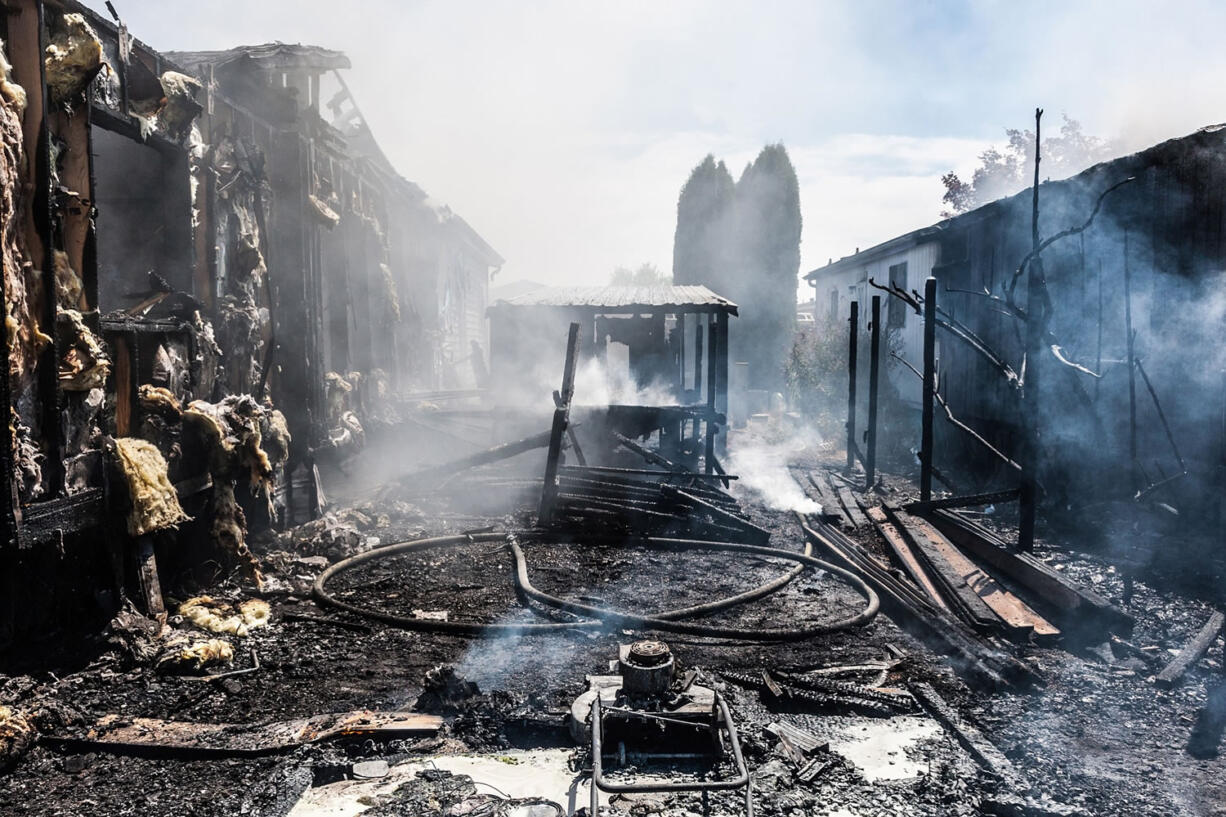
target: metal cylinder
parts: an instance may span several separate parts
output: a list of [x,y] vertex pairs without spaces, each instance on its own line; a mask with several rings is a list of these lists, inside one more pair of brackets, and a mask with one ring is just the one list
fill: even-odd
[[674,666],[674,660],[668,647],[664,642],[653,640],[646,640],[633,643],[619,659],[620,674],[622,678],[623,691],[632,694],[657,696],[666,694],[671,684]]

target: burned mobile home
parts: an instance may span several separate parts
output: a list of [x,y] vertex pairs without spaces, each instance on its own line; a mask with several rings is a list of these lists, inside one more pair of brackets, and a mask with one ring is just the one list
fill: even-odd
[[[1044,182],[1038,187],[1038,230],[1044,241],[1040,259],[1046,282],[1047,331],[1042,343],[1043,395],[1037,411],[1024,400],[1027,266],[1033,258],[1031,189],[857,252],[806,274],[821,312],[845,320],[858,310],[860,342],[867,350],[870,303],[879,302],[881,390],[917,418],[879,445],[898,459],[916,447],[924,354],[924,292],[926,278],[935,277],[937,321],[934,350],[939,407],[975,433],[943,421],[936,424],[935,467],[965,474],[962,491],[1014,485],[1027,418],[1036,417],[1043,448],[1038,473],[1051,514],[1076,514],[1105,500],[1142,501],[1186,510],[1184,522],[1205,532],[1220,531],[1226,482],[1226,363],[1220,342],[1226,282],[1226,127],[1214,126],[1096,166],[1065,180]],[[862,435],[868,421],[864,382],[851,423]],[[859,359],[860,380],[868,374],[867,353]]]
[[[126,587],[139,587],[150,612],[159,610],[157,564],[171,576],[240,568],[258,580],[259,569],[245,545],[249,532],[305,522],[321,511],[317,462],[350,454],[364,443],[368,426],[394,416],[393,393],[472,385],[471,348],[483,345],[488,280],[503,260],[464,220],[397,173],[381,151],[340,74],[350,63],[339,51],[277,43],[218,52],[160,54],[133,37],[124,26],[78,5],[31,1],[8,4],[5,17],[3,262],[8,368],[3,387],[10,414],[4,446],[5,539],[0,633],[8,640],[64,622],[110,616]],[[323,100],[327,80],[340,91]]]

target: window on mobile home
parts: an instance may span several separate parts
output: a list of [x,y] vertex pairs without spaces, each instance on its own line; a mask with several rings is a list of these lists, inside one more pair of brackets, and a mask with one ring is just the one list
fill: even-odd
[[[887,327],[904,327],[906,320],[906,305],[897,298],[889,299]],[[892,288],[897,287],[907,292],[907,262],[889,266],[889,281]]]

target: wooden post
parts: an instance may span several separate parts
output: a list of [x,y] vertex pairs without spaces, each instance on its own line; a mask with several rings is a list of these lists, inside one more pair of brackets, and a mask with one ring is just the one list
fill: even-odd
[[146,614],[153,619],[166,613],[154,550],[152,536],[147,534],[137,538],[134,543],[136,554],[138,581]]
[[572,321],[569,330],[561,391],[555,397],[555,409],[550,437],[542,495],[539,511],[539,521],[548,522],[552,518],[557,494],[557,476],[563,436],[568,426],[569,413],[573,392],[580,324]]
[[1025,342],[1026,362],[1022,407],[1022,476],[1019,488],[1019,529],[1018,548],[1025,552],[1032,551],[1037,510],[1037,475],[1040,453],[1040,361],[1044,353],[1045,306],[1044,277],[1041,257],[1038,253],[1039,243],[1039,170],[1041,159],[1040,125],[1042,109],[1036,109],[1035,164],[1032,194],[1032,251],[1034,255],[1029,265],[1027,283],[1027,321]]
[[934,453],[933,452],[933,430],[934,416],[933,412],[934,394],[936,386],[935,357],[936,296],[936,279],[930,275],[925,282],[923,353],[923,393],[921,397],[922,415],[921,440],[921,467],[920,502],[931,501]]
[[849,330],[848,375],[848,406],[846,426],[847,434],[847,441],[846,468],[848,472],[854,470],[856,443],[855,437],[856,429],[856,420],[855,416],[856,402],[857,370],[857,350],[858,318],[859,306],[858,301],[852,301],[850,305]]
[[[725,415],[725,424],[722,435],[717,437],[717,446],[721,456],[725,453],[727,438],[726,430],[728,425],[729,353],[730,349],[729,338],[729,317],[727,312],[718,312],[717,317],[718,351],[716,363],[716,392],[715,409]],[[716,431],[718,435],[721,430],[717,426]]]
[[1143,487],[1143,481],[1139,475],[1137,441],[1136,371],[1135,344],[1135,337],[1132,325],[1131,296],[1131,280],[1129,256],[1129,232],[1125,229],[1124,237],[1123,281],[1124,285],[1126,350],[1129,392],[1129,445],[1130,461],[1129,466],[1132,477],[1134,490]]
[[871,303],[871,336],[868,422],[866,448],[866,490],[871,489],[875,481],[875,468],[877,437],[877,423],[880,367],[879,363],[881,304],[880,295],[873,295]]
[[715,435],[717,431],[717,427],[712,418],[716,410],[716,364],[720,342],[720,337],[716,329],[714,315],[709,315],[707,329],[708,344],[707,355],[707,400],[708,416],[706,422],[705,458],[705,473],[714,474],[715,444]]
[[704,338],[702,317],[701,313],[695,313],[695,335],[694,358],[694,378],[693,389],[696,394],[696,399],[700,399],[703,385],[703,362]]

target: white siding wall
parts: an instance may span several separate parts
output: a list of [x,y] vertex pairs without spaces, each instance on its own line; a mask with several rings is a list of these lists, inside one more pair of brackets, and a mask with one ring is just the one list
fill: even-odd
[[[889,325],[889,310],[903,310],[907,312],[903,329],[901,354],[917,369],[922,369],[923,336],[922,319],[897,299],[867,285],[870,278],[877,284],[888,285],[889,268],[903,262],[907,263],[906,289],[922,292],[925,280],[939,261],[939,245],[934,241],[869,260],[862,265],[850,266],[817,279],[815,293],[819,316],[828,315],[832,300],[831,289],[838,291],[838,319],[843,322],[850,317],[850,305],[853,300],[859,300],[861,329],[866,332],[871,309],[871,299],[874,294],[882,295],[883,329]],[[890,359],[883,333],[882,362],[883,368],[906,401],[918,405],[921,388],[920,380],[905,367]],[[938,362],[941,338],[938,334]]]

